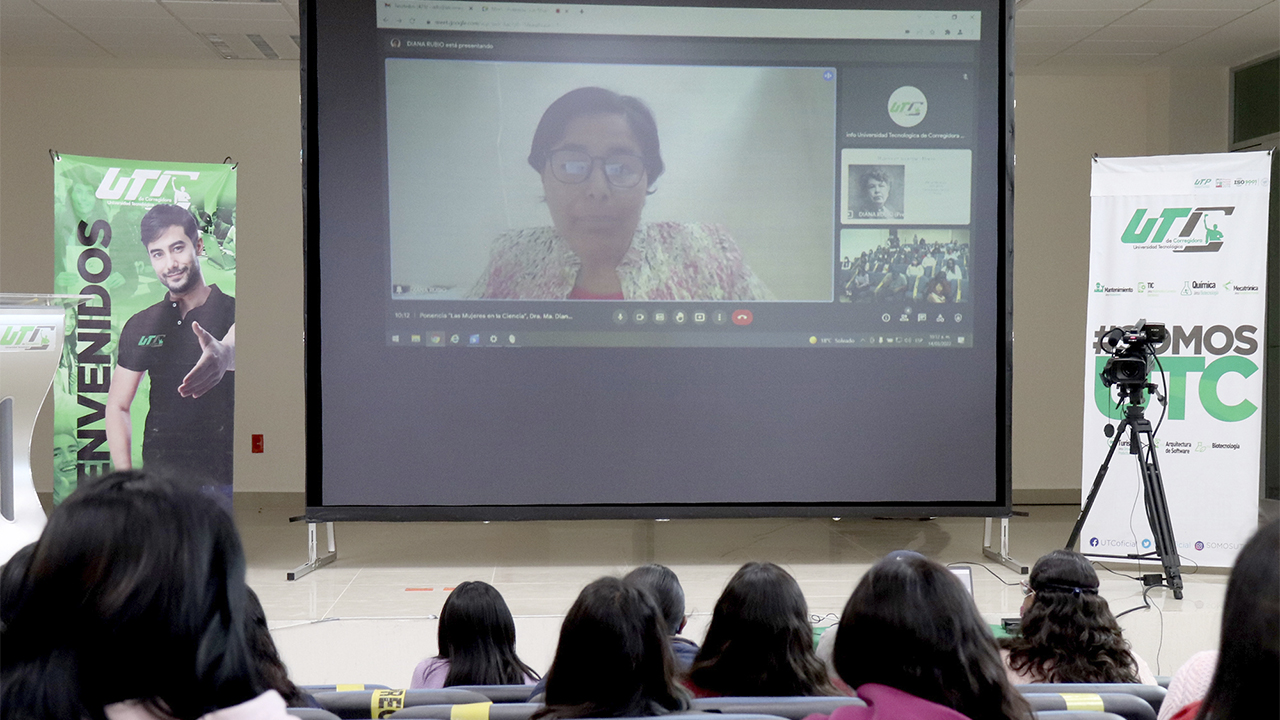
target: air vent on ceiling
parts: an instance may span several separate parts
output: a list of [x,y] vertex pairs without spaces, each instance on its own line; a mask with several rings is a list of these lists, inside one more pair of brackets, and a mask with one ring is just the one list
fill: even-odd
[[202,35],[224,59],[232,59],[237,57],[231,47],[219,35],[210,33],[203,33]]
[[274,60],[279,59],[279,55],[265,39],[261,35],[255,34],[247,34],[246,36],[261,53],[267,59]]

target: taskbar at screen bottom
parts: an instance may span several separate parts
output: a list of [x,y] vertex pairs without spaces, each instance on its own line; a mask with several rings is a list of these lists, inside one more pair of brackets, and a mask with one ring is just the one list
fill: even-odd
[[526,331],[491,329],[473,333],[425,330],[390,330],[386,335],[390,347],[418,348],[474,348],[569,347],[622,348],[628,347],[717,348],[794,348],[801,347],[824,348],[914,348],[973,347],[972,330],[949,328],[945,331],[899,330],[892,332],[820,333],[785,332],[722,333],[715,332],[667,333],[612,331]]

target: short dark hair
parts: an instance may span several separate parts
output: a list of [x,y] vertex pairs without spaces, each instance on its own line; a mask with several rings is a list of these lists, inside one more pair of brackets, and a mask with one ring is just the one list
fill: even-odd
[[523,684],[527,677],[538,678],[537,673],[519,659],[515,651],[516,633],[513,617],[501,594],[492,586],[482,581],[467,581],[457,585],[446,599],[440,614],[438,628],[438,657],[449,659],[449,667],[444,686]]
[[715,606],[706,638],[689,671],[689,678],[698,687],[716,694],[730,696],[794,696],[835,695],[825,668],[814,652],[813,630],[809,622],[807,606],[799,585],[789,573],[773,563],[749,562],[741,567],[730,580]]
[[664,171],[665,166],[661,157],[660,146],[655,119],[646,104],[637,98],[597,87],[584,87],[570,91],[551,103],[543,114],[534,133],[528,163],[537,172],[542,174],[554,145],[562,140],[570,122],[579,117],[601,114],[621,115],[626,119],[640,147],[650,187]]
[[902,555],[883,558],[863,576],[844,608],[835,642],[832,662],[840,678],[854,688],[867,683],[879,683],[951,708],[971,718],[1031,720],[1031,708],[1009,682],[993,636],[964,587],[950,570],[928,559]]
[[554,659],[546,677],[545,707],[534,714],[534,718],[591,718],[659,715],[688,709],[688,694],[675,681],[674,661],[664,623],[650,594],[632,584],[615,577],[603,577],[587,585],[569,610],[562,625]]
[[1196,720],[1249,717],[1276,717],[1280,712],[1280,696],[1276,694],[1275,681],[1280,671],[1280,518],[1261,527],[1242,549],[1231,573],[1224,601],[1219,655],[1211,684]]
[[168,204],[160,204],[151,208],[143,217],[140,224],[140,238],[142,243],[146,248],[170,227],[175,226],[180,226],[193,244],[200,240],[199,229],[194,215],[188,210],[176,205]]
[[189,719],[248,701],[267,689],[253,662],[246,636],[245,557],[230,515],[205,493],[139,472],[116,472],[81,487],[53,511],[31,557],[21,598],[4,633],[4,652],[0,660],[0,703],[19,718],[68,717],[103,719],[106,704],[138,699],[153,715]]
[[860,187],[865,189],[869,181],[876,180],[892,186],[892,182],[887,171],[879,167],[874,167],[864,173],[860,182]]
[[625,576],[624,580],[651,593],[668,627],[669,634],[676,635],[680,630],[685,615],[685,599],[683,589],[675,573],[665,566],[658,564],[650,564],[636,568]]

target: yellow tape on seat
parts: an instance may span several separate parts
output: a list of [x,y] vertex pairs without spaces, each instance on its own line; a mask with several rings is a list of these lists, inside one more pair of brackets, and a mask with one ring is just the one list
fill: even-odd
[[488,720],[492,703],[491,701],[460,704],[451,705],[450,720]]
[[377,689],[372,691],[370,703],[371,707],[371,718],[376,719],[386,718],[395,712],[405,707],[405,696],[407,691],[403,689],[397,690]]
[[363,691],[365,688],[363,683],[358,684],[336,684],[336,691],[340,692],[347,691]]
[[1100,695],[1093,693],[1059,693],[1066,705],[1067,710],[1078,711],[1089,711],[1104,712],[1104,703]]

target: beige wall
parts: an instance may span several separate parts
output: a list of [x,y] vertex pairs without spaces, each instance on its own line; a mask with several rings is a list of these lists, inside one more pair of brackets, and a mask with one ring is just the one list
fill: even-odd
[[[50,148],[69,154],[217,163],[229,156],[238,161],[238,219],[236,469],[237,489],[255,491],[302,491],[303,483],[302,273],[299,84],[297,63],[243,64],[217,68],[152,69],[43,67],[0,67],[0,290],[7,292],[51,292],[53,274]],[[38,491],[52,490],[51,453],[34,452],[32,463]],[[52,448],[50,402],[46,402],[33,442],[34,447]],[[264,433],[266,453],[250,454],[251,433]]]
[[[0,291],[49,292],[52,284],[49,148],[75,154],[216,162],[229,155],[239,160],[239,242],[236,479],[241,491],[302,491],[303,485],[302,304],[298,73],[296,63],[227,63],[212,67],[165,69],[0,66]],[[1018,76],[1015,256],[1014,489],[1071,491],[1079,487],[1081,469],[1082,357],[1080,352],[1087,286],[1089,157],[1094,153],[1107,156],[1220,151],[1226,148],[1226,69]],[[38,490],[51,489],[50,460],[37,452],[33,461]],[[51,417],[46,408],[34,439],[35,447],[51,446]],[[249,435],[265,433],[266,453],[249,454]]]

